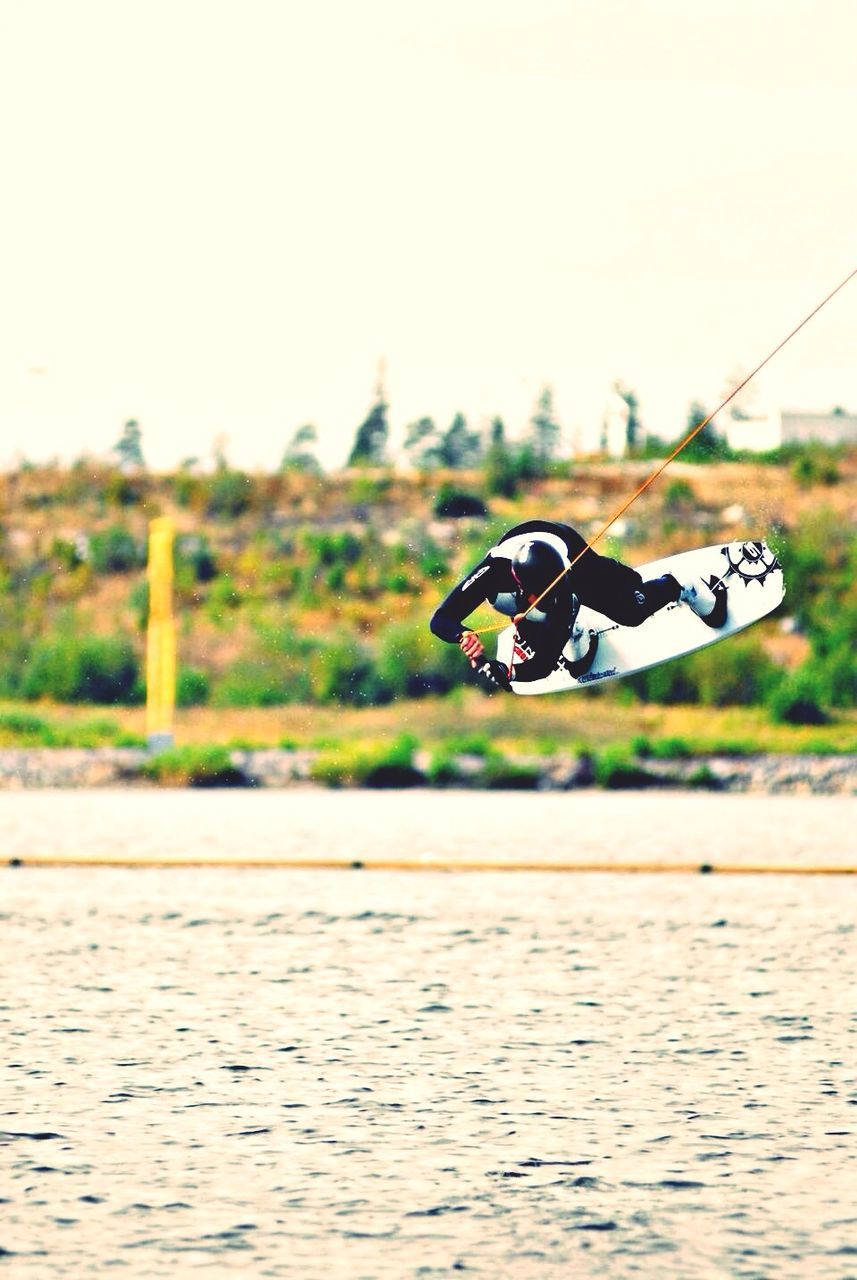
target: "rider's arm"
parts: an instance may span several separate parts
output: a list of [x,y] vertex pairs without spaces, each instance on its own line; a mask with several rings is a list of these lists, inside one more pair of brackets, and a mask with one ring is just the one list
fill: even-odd
[[437,608],[430,621],[430,629],[435,636],[449,643],[457,644],[468,629],[462,623],[480,605],[497,594],[498,561],[487,555],[447,596]]

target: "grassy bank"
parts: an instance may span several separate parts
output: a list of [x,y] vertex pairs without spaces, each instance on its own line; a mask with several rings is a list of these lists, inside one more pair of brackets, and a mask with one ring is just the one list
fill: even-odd
[[[429,751],[466,737],[485,739],[502,752],[539,756],[558,751],[597,751],[641,745],[655,753],[675,747],[693,755],[760,752],[764,753],[857,752],[857,711],[842,711],[826,725],[798,726],[772,723],[763,709],[751,707],[660,706],[578,694],[545,698],[488,697],[470,688],[448,696],[367,708],[290,706],[271,708],[188,708],[176,712],[175,734],[177,743],[219,746],[326,748],[362,746],[371,751],[407,733]],[[0,747],[131,745],[145,741],[145,714],[142,707],[94,708],[8,703],[0,703]]]

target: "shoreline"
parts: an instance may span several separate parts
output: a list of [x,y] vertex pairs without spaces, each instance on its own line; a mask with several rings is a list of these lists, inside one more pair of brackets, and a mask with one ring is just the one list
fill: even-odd
[[[857,754],[828,754],[696,755],[675,760],[628,756],[620,768],[600,777],[590,756],[559,753],[548,756],[508,756],[506,773],[494,774],[479,757],[461,756],[455,778],[431,779],[428,772],[429,763],[425,753],[417,752],[408,775],[371,782],[342,779],[325,782],[312,774],[321,753],[315,750],[237,749],[228,753],[234,775],[230,783],[219,783],[216,779],[167,784],[195,788],[220,785],[253,789],[287,789],[292,787],[398,789],[408,786],[447,790],[502,790],[567,791],[597,788],[605,790],[703,790],[735,793],[857,795]],[[143,747],[107,747],[99,748],[0,748],[0,790],[83,789],[129,787],[159,789],[166,784],[144,776],[144,765],[153,758]]]

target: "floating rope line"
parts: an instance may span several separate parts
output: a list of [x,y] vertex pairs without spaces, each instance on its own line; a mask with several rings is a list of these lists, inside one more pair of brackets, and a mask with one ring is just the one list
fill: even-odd
[[[620,507],[614,513],[582,549],[526,610],[516,616],[513,621],[518,622],[527,616],[556,586],[575,565],[608,531],[612,526],[654,482],[678,455],[803,328],[857,275],[856,267],[809,313],[799,323],[726,397],[707,417],[691,430]],[[509,625],[508,620],[499,624],[484,626],[472,632],[477,635],[505,629]]]
[[351,870],[407,872],[560,873],[643,874],[814,875],[857,875],[857,864],[812,864],[716,863],[653,861],[648,862],[467,860],[435,858],[409,859],[284,858],[224,857],[220,858],[92,856],[65,856],[12,857],[6,860],[6,868],[43,869],[72,868],[157,869],[324,870]]

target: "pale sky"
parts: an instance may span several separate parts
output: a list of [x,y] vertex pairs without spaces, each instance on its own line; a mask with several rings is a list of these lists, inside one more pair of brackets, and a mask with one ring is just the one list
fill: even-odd
[[[758,362],[857,262],[857,3],[842,0],[432,0],[0,0],[0,105],[3,191],[0,272],[0,464],[109,451],[127,418],[139,419],[149,465],[168,468],[190,454],[209,458],[218,435],[235,465],[274,467],[299,424],[316,423],[325,462],[341,465],[371,401],[381,358],[394,430],[427,413],[444,428],[458,409],[476,426],[499,413],[512,433],[526,421],[542,385],[550,383],[568,437],[593,438],[612,382],[619,378],[639,395],[644,423],[659,435],[677,435],[693,398],[713,406],[729,376]],[[764,403],[799,409],[857,408],[857,280],[774,361],[757,386]]]

